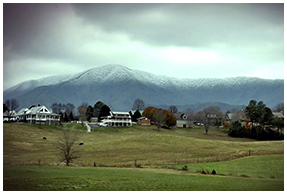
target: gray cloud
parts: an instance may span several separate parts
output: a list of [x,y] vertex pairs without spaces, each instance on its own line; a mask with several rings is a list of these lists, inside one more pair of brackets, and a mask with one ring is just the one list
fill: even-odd
[[[268,37],[273,41],[275,37],[269,37],[273,35],[268,29],[279,27],[283,28],[283,23],[284,12],[282,4],[275,5],[273,4],[261,4],[257,5],[251,4],[132,4],[127,6],[124,4],[115,4],[111,5],[107,4],[100,5],[94,4],[73,4],[74,11],[86,21],[100,26],[108,32],[118,31],[128,33],[132,38],[152,44],[168,46],[170,45],[175,46],[205,47],[215,43],[234,43],[241,44],[253,41],[260,42]],[[280,35],[284,34],[282,30]],[[283,40],[281,36],[279,40]]]
[[[111,63],[122,64],[132,68],[147,70],[160,74],[173,75],[181,77],[220,77],[252,75],[267,77],[269,72],[269,78],[282,78],[284,65],[284,4],[3,4],[3,65],[4,89],[28,78],[38,78],[54,74],[68,73],[73,73],[100,65]],[[204,71],[208,69],[219,69],[217,73]],[[193,72],[193,68],[197,68],[197,73]],[[15,69],[21,69],[21,72],[15,72]],[[251,71],[246,73],[246,68]],[[44,71],[49,66],[49,70]]]

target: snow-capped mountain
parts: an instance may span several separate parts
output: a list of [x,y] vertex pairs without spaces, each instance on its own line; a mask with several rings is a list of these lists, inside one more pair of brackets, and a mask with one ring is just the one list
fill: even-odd
[[216,102],[234,105],[247,105],[250,99],[261,100],[269,106],[272,107],[279,103],[284,101],[284,80],[274,80],[245,77],[240,77],[220,79],[182,79],[153,74],[142,71],[130,69],[120,65],[108,65],[95,68],[74,75],[46,77],[38,80],[30,80],[17,85],[4,91],[3,97],[5,102],[6,99],[16,98],[20,104],[19,108],[31,106],[33,104],[42,104],[49,107],[54,103],[72,103],[78,106],[83,102],[88,102],[91,106],[100,100],[108,105],[114,110],[120,110],[129,111],[135,99],[140,98],[144,100],[146,105],[163,106],[177,105],[183,107],[186,105],[211,102]]

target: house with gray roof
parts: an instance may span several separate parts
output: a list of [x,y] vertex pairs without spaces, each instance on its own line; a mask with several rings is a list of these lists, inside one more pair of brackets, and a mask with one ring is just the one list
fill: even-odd
[[60,115],[55,113],[52,113],[47,107],[43,106],[35,106],[28,109],[29,108],[22,108],[16,115],[16,119],[21,122],[25,122],[33,124],[55,125],[58,125],[60,122]]
[[190,128],[194,126],[193,121],[192,122],[189,118],[188,120],[188,115],[184,113],[178,112],[180,113],[174,113],[173,115],[175,116],[176,120],[176,126],[179,128],[184,128],[188,127]]
[[3,122],[11,122],[16,121],[16,114],[15,110],[11,111],[7,111],[3,113]]

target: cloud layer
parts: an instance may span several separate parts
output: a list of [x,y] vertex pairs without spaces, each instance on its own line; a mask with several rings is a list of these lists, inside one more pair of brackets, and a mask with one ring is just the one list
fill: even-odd
[[121,64],[131,68],[148,71],[157,74],[163,74],[176,77],[186,77],[190,78],[209,77],[254,76],[269,78],[284,78],[284,4],[279,4],[3,4],[3,27],[4,36],[3,41],[3,68],[4,90],[24,80],[35,79],[50,75],[74,73],[105,64]]

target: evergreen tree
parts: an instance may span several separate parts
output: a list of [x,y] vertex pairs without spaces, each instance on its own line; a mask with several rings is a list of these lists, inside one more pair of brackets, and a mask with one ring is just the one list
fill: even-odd
[[64,120],[65,122],[69,122],[70,121],[68,116],[66,112],[64,114]]
[[273,117],[273,115],[271,109],[267,107],[266,106],[262,101],[258,102],[258,104],[256,100],[252,100],[248,103],[250,104],[245,108],[245,113],[252,123],[252,127],[253,125],[253,123],[257,123],[263,126],[264,125],[266,125],[271,124]]
[[99,114],[98,119],[100,122],[102,116],[103,117],[110,115],[110,111],[111,111],[109,106],[108,106],[104,104],[101,109]]
[[100,101],[99,101],[94,105],[93,116],[100,118],[99,117],[99,116],[102,106],[103,108],[104,103]]
[[74,119],[73,113],[71,112],[70,111],[69,117],[70,121],[73,121]]
[[139,110],[135,111],[135,112],[132,116],[132,121],[137,122],[137,119],[141,117],[142,116]]
[[93,117],[94,109],[92,106],[88,106],[86,111],[87,121],[91,121],[89,120]]
[[9,111],[8,107],[3,103],[3,113],[7,111]]

